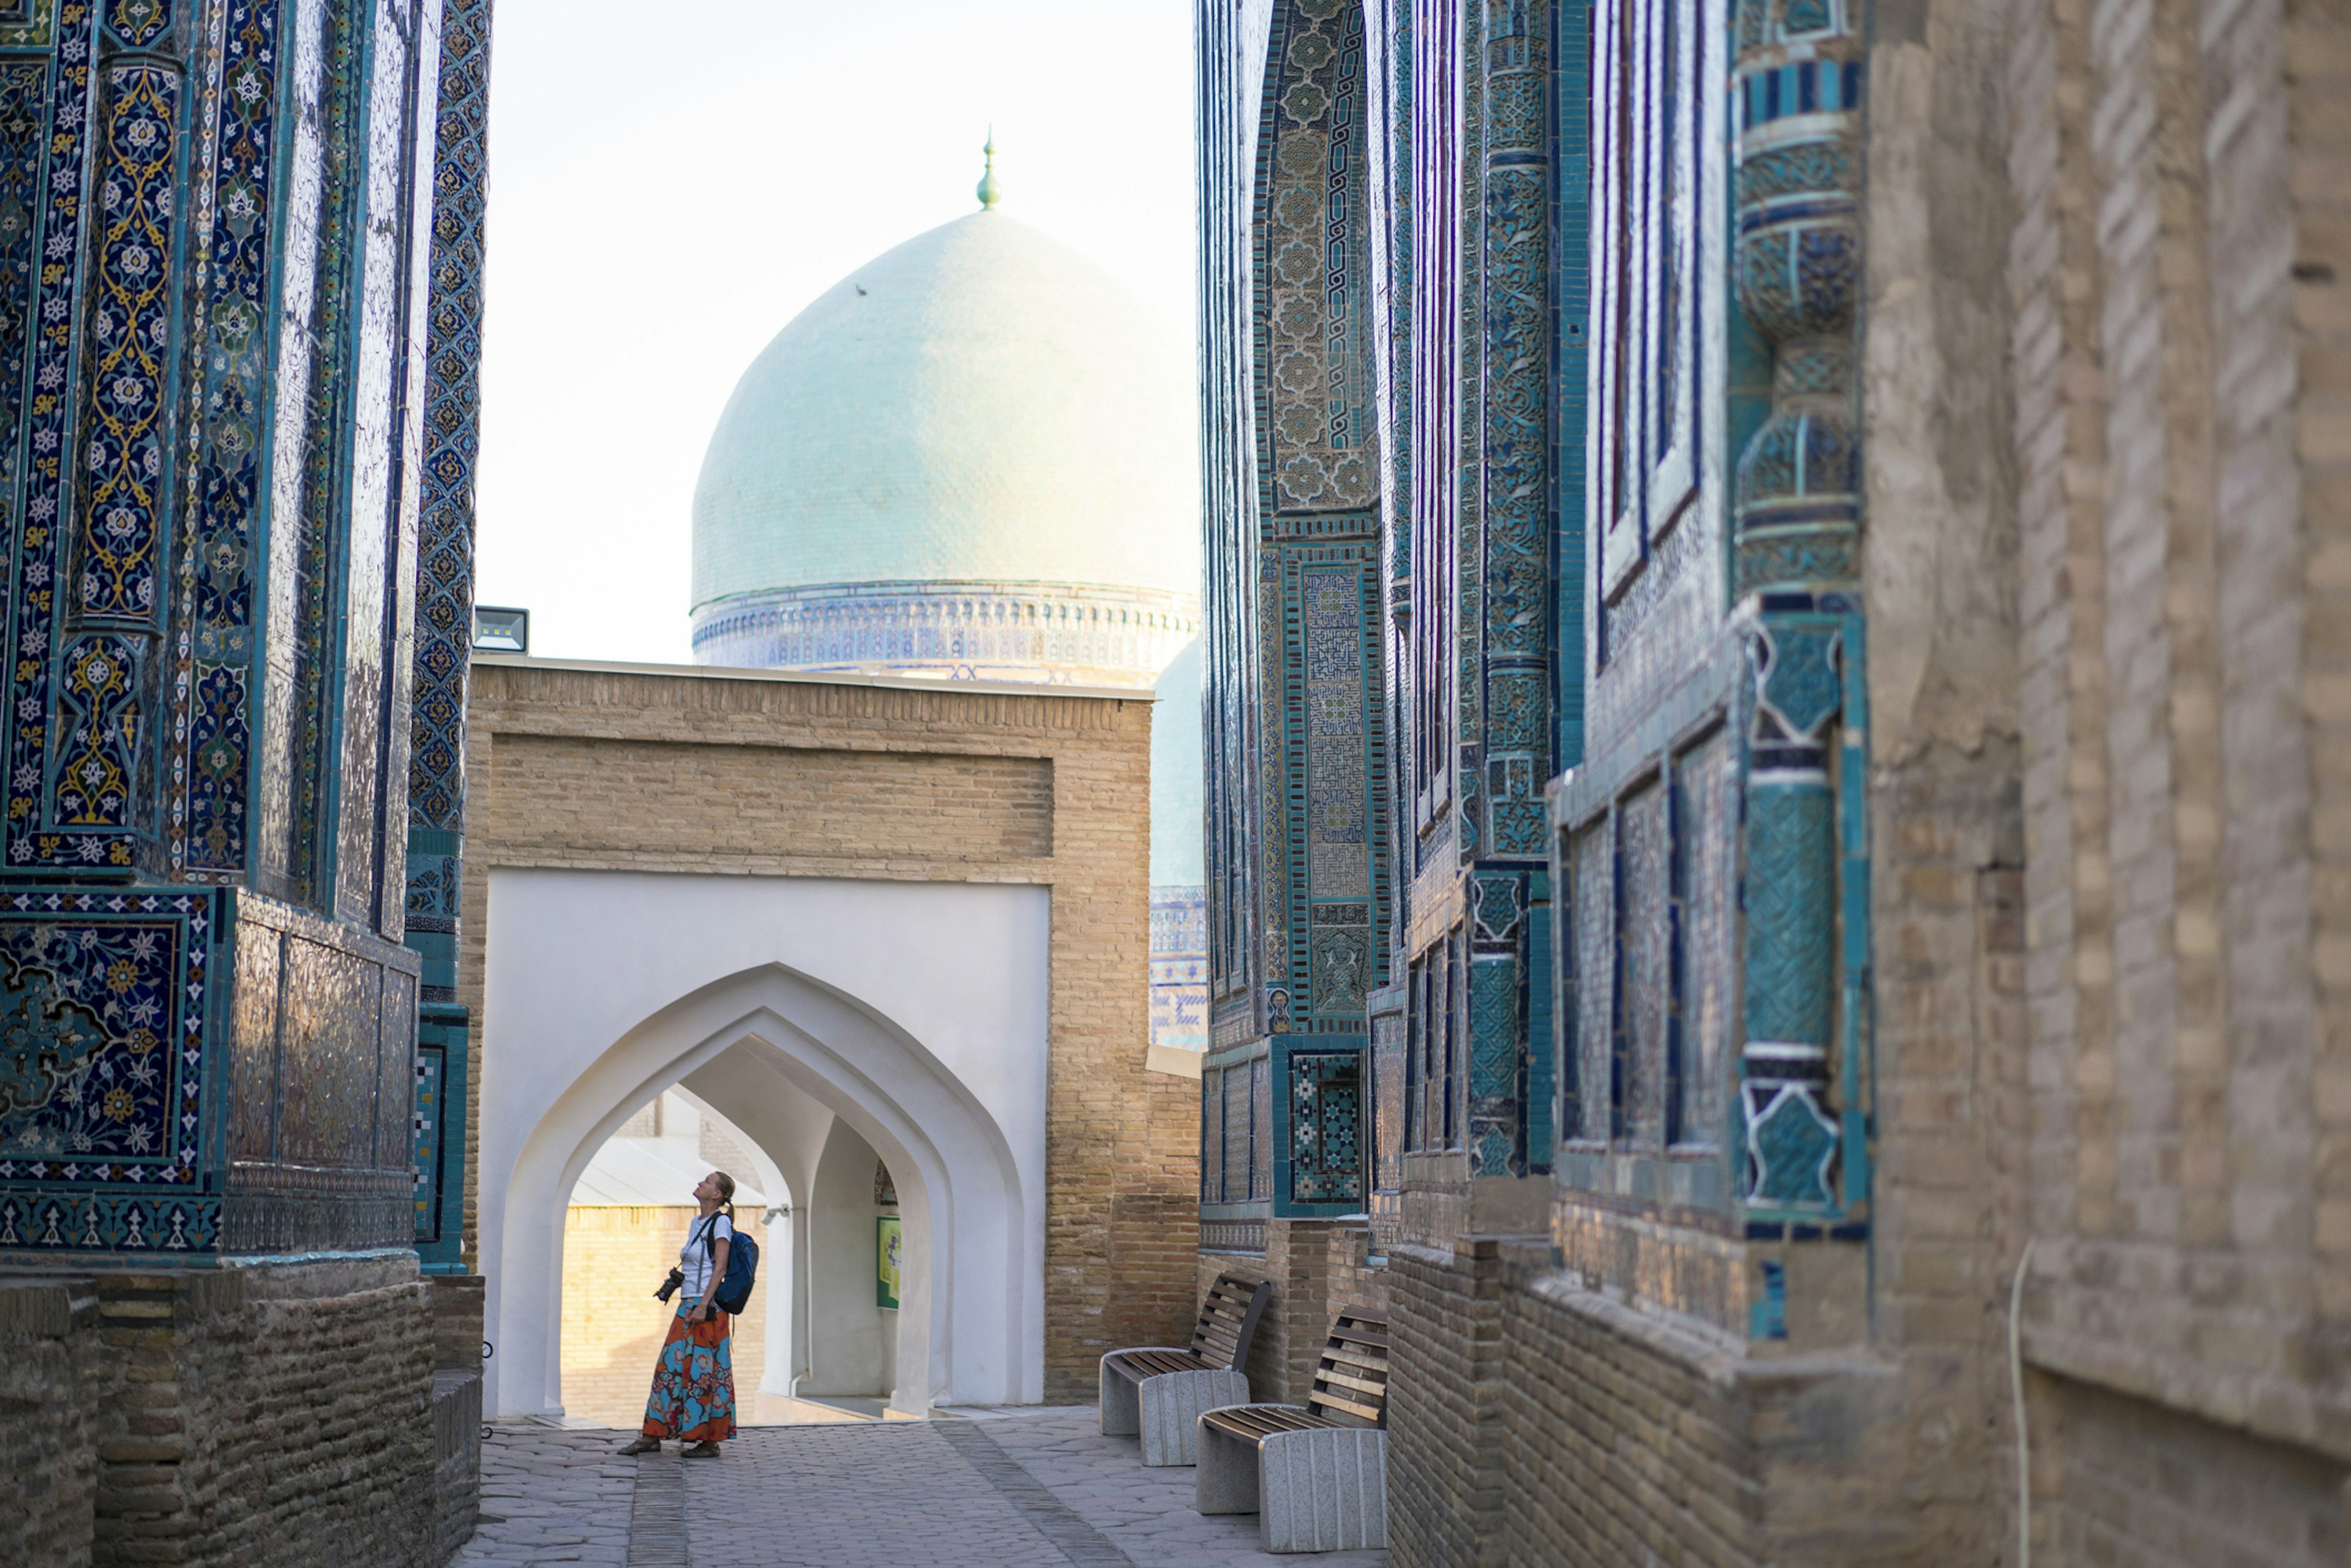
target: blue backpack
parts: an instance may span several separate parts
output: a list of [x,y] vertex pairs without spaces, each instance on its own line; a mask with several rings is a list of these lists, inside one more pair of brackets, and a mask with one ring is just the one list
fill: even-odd
[[[758,1245],[738,1228],[732,1232],[728,1267],[725,1276],[711,1291],[711,1301],[717,1310],[731,1315],[738,1315],[747,1301],[754,1285],[759,1252]],[[715,1251],[714,1225],[705,1227],[702,1240],[707,1254]]]

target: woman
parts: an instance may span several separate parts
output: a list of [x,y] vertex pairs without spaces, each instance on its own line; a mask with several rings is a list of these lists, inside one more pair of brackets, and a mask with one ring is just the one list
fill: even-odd
[[622,1450],[625,1455],[658,1451],[664,1437],[685,1441],[684,1457],[715,1458],[720,1454],[719,1443],[736,1435],[736,1400],[731,1368],[730,1320],[707,1299],[715,1286],[726,1279],[732,1238],[731,1201],[737,1183],[726,1173],[713,1171],[693,1191],[700,1210],[680,1255],[679,1271],[684,1280],[656,1368],[641,1437]]

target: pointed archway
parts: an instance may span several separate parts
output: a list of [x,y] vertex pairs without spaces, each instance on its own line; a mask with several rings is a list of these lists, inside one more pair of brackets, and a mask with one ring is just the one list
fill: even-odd
[[[1042,890],[698,878],[688,919],[665,907],[666,878],[619,873],[501,873],[489,924],[497,960],[485,1027],[503,1049],[486,1055],[481,1107],[481,1254],[488,1267],[489,1409],[506,1416],[559,1412],[563,1213],[578,1175],[612,1131],[664,1089],[684,1081],[753,1133],[789,1096],[818,1102],[872,1145],[898,1180],[908,1268],[897,1324],[895,1411],[919,1416],[934,1403],[1016,1403],[1043,1396],[1042,1311],[1045,895]],[[887,1011],[842,983],[876,955],[897,982]],[[769,958],[703,978],[728,959],[784,949],[809,967]]]

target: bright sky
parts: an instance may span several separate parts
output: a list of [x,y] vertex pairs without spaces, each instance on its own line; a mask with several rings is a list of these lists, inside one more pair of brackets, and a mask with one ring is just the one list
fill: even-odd
[[893,0],[852,5],[773,0],[497,0],[494,47],[477,599],[532,611],[532,652],[548,656],[686,662],[691,498],[707,438],[741,371],[801,307],[870,256],[975,208],[983,140],[994,123],[1004,208],[1108,266],[1188,334],[1194,317],[1191,0]]

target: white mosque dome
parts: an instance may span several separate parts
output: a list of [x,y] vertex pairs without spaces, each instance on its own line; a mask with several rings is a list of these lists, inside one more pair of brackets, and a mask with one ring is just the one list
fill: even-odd
[[693,586],[695,656],[703,663],[789,668],[892,670],[942,675],[1146,686],[1198,631],[1198,461],[1190,356],[1164,318],[1099,267],[1019,220],[986,209],[919,235],[854,271],[789,321],[741,378],[711,438],[695,497]]

